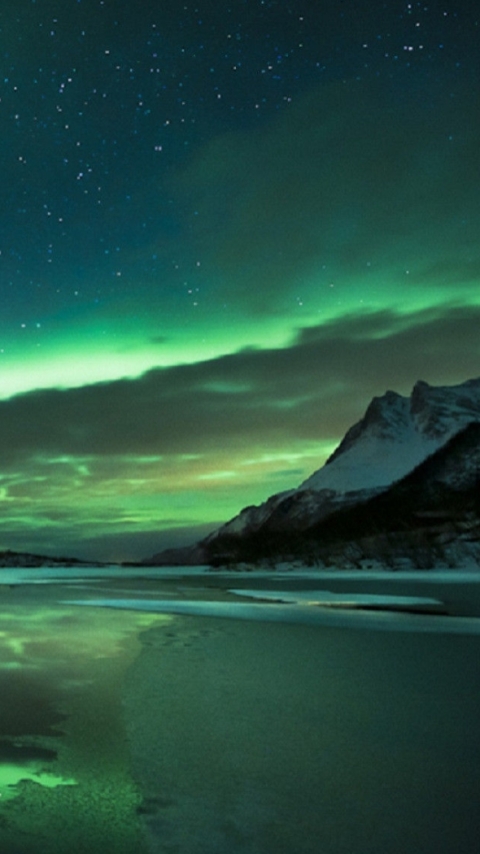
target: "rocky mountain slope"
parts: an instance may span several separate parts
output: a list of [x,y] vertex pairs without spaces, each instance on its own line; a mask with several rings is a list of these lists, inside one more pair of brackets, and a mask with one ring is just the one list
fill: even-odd
[[[348,565],[371,559],[396,564],[418,543],[416,565],[427,560],[425,537],[438,546],[431,559],[440,557],[443,523],[454,537],[469,524],[466,516],[460,525],[455,508],[462,506],[462,513],[475,516],[478,462],[480,455],[480,378],[456,386],[434,387],[419,381],[408,398],[391,391],[372,400],[363,418],[351,428],[326,464],[294,490],[273,496],[259,506],[247,508],[191,550],[155,556],[150,562],[220,563],[224,562],[293,559]],[[444,511],[449,518],[441,524],[439,520]],[[476,529],[472,521],[470,545]],[[406,520],[404,511],[408,506],[410,514]],[[453,552],[445,561],[454,561]]]

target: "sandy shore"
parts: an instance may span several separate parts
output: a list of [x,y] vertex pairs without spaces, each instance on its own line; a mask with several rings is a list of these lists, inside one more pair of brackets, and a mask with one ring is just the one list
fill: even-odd
[[180,616],[174,617],[168,626],[152,629],[143,635],[143,650],[128,674],[124,707],[134,776],[144,795],[142,811],[153,854],[238,854],[387,854],[419,851],[440,854],[471,854],[478,836],[479,776],[477,766],[480,745],[474,722],[478,719],[478,684],[479,638],[361,631]]

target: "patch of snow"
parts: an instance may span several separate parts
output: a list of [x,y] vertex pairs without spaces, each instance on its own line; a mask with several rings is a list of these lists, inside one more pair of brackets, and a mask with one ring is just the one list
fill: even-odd
[[409,399],[390,391],[381,397],[373,399],[362,419],[349,430],[337,449],[324,466],[309,477],[299,488],[317,490],[332,489],[342,493],[354,490],[387,487],[405,475],[442,446],[458,431],[473,421],[480,421],[480,379],[474,379],[456,386],[446,387],[433,387],[421,381],[416,384]]
[[438,449],[441,443],[424,437],[411,428],[394,439],[387,439],[367,435],[358,440],[356,444],[333,461],[316,472],[301,485],[300,489],[310,489],[314,490],[331,489],[341,493],[381,487],[387,487],[417,466],[428,456]]

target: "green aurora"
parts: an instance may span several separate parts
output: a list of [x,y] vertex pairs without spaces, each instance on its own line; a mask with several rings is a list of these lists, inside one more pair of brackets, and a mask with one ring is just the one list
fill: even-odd
[[250,504],[297,485],[322,464],[371,399],[389,388],[408,394],[417,378],[436,384],[457,383],[480,374],[480,165],[478,87],[478,19],[466,7],[442,14],[426,7],[400,6],[379,17],[368,3],[341,19],[333,3],[320,14],[301,3],[285,17],[280,5],[255,3],[256,17],[247,20],[239,2],[199,17],[140,4],[135,22],[112,3],[55,3],[0,16],[7,71],[2,85],[4,213],[1,243],[0,450],[1,545],[5,548],[117,560],[141,558],[165,546],[192,541]]

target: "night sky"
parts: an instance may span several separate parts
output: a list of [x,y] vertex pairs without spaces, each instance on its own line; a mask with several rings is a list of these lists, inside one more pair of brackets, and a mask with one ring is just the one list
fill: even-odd
[[0,247],[0,547],[116,560],[142,558],[166,546],[193,541],[246,506],[298,484],[324,462],[349,426],[361,416],[371,398],[391,388],[407,395],[417,379],[448,385],[480,375],[480,12],[474,2],[397,2],[393,0],[230,0],[136,0],[3,0],[0,13],[0,157],[2,192]]

